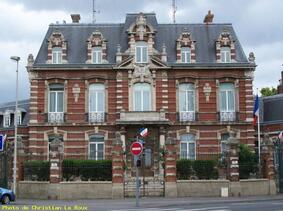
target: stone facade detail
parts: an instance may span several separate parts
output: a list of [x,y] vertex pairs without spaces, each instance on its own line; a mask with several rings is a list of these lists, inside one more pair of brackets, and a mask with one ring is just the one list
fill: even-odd
[[179,38],[178,38],[176,42],[177,42],[176,48],[177,56],[177,63],[181,63],[182,62],[181,53],[181,48],[184,47],[189,47],[191,52],[190,53],[191,58],[190,59],[190,63],[195,63],[196,61],[195,43],[195,42],[196,41],[192,40],[191,33],[188,32],[187,29],[184,29],[182,33]]
[[54,47],[58,47],[62,48],[62,64],[64,64],[68,63],[67,58],[67,42],[64,37],[63,33],[57,30],[53,32],[48,40],[48,55],[46,63],[49,64],[53,63],[52,62],[52,50]]
[[230,49],[231,58],[231,62],[236,62],[236,57],[235,42],[232,37],[232,36],[229,31],[228,32],[225,28],[222,33],[220,35],[216,42],[216,59],[218,63],[221,63],[221,47],[229,47]]

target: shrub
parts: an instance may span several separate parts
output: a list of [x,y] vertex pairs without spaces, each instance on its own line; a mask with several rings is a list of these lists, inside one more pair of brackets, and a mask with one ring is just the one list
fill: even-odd
[[190,160],[184,159],[180,159],[182,160],[177,160],[176,166],[177,170],[177,179],[183,180],[187,180],[191,178],[192,174],[192,161]]
[[199,179],[217,179],[218,177],[218,172],[216,167],[217,163],[215,160],[195,160],[193,163],[193,170],[194,170],[196,175],[198,178]]
[[239,169],[240,179],[248,179],[250,175],[256,173],[258,170],[257,162],[257,158],[256,154],[252,152],[248,146],[243,144],[240,144],[239,147]]
[[25,180],[40,181],[49,181],[50,175],[50,162],[48,161],[28,161],[24,163],[24,178]]
[[98,160],[100,161],[92,160],[84,160],[67,159],[62,162],[63,179],[64,179],[68,181],[72,180],[73,177],[79,177],[84,181],[111,181],[112,179],[112,164],[111,160]]

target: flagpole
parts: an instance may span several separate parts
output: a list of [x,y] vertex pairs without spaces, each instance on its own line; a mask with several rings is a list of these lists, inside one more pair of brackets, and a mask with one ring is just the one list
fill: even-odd
[[[261,141],[260,136],[260,115],[258,115],[257,122],[258,137],[258,161],[259,167],[260,169],[261,163],[261,143],[260,139]],[[258,95],[258,87],[257,89],[257,97]],[[258,104],[259,106],[259,103]]]

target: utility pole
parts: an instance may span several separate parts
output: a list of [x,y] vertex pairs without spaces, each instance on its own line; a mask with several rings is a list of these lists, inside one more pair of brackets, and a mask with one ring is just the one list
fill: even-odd
[[177,9],[176,4],[176,0],[172,0],[172,18],[174,25],[176,22],[176,15]]

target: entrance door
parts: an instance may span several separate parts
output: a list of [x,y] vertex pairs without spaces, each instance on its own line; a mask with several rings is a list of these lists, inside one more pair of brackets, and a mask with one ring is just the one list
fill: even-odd
[[[149,132],[148,136],[144,138],[139,138],[143,143],[144,149],[142,155],[140,155],[141,163],[141,167],[139,168],[140,190],[140,196],[164,196],[164,181],[163,174],[160,174],[160,167],[159,163],[160,159],[159,154],[159,133],[157,127],[148,127]],[[136,168],[134,164],[134,160],[133,156],[129,152],[131,144],[135,141],[134,137],[136,136],[138,132],[141,127],[127,127],[126,145],[127,153],[126,157],[127,163],[125,176],[124,195],[125,197],[134,196],[135,192],[135,184]]]

